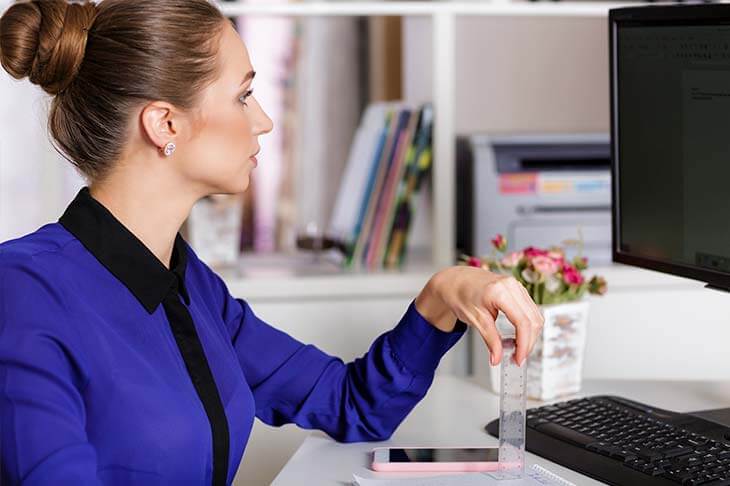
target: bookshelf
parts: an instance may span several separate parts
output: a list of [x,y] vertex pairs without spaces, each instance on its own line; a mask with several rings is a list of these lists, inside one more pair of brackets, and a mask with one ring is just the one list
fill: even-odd
[[[455,98],[455,60],[454,56],[456,20],[459,16],[560,17],[596,18],[606,17],[609,9],[630,3],[588,2],[528,2],[504,0],[494,0],[489,2],[403,1],[362,2],[348,1],[280,3],[245,3],[239,0],[217,3],[226,16],[278,16],[301,17],[374,16],[414,16],[430,18],[433,36],[431,48],[433,57],[432,74],[432,101],[434,110],[433,147],[433,164],[431,170],[432,247],[430,255],[415,256],[416,265],[408,265],[401,271],[382,271],[386,274],[404,275],[403,279],[409,279],[411,274],[422,275],[453,264],[456,257],[455,246],[455,147],[456,133],[454,116]],[[359,280],[345,271],[338,272],[323,268],[318,278],[333,279],[346,286],[351,282],[371,279],[374,286],[381,277],[373,273],[364,273]],[[290,273],[290,278],[312,279],[316,272]],[[234,271],[229,278],[239,278]]]

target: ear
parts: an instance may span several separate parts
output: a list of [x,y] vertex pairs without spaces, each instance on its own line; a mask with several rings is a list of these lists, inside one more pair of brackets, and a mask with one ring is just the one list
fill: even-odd
[[150,142],[161,150],[167,143],[172,141],[178,144],[177,139],[179,138],[182,121],[180,113],[176,111],[173,105],[169,103],[160,101],[155,101],[147,104],[141,111],[141,122],[143,130]]

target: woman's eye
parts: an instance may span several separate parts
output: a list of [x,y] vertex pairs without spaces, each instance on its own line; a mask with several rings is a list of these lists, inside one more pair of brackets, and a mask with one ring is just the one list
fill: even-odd
[[247,104],[245,101],[247,98],[253,94],[253,89],[247,90],[244,94],[239,97],[239,99],[245,107]]

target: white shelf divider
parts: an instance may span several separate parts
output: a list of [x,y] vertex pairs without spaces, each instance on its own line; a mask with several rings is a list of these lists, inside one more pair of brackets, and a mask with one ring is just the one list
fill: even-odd
[[433,18],[433,86],[432,101],[434,109],[433,138],[433,161],[430,174],[433,189],[432,204],[432,262],[437,268],[453,264],[455,256],[455,176],[456,156],[455,143],[456,139],[454,118],[455,104],[455,21],[453,12],[445,10],[435,14]]
[[[426,268],[418,267],[405,272],[381,272],[369,274],[346,273],[339,275],[311,275],[294,277],[290,275],[276,275],[259,278],[248,276],[241,277],[234,271],[219,271],[232,295],[244,296],[249,299],[259,302],[286,302],[319,300],[326,301],[396,297],[410,295],[415,296],[431,277],[432,271]],[[704,283],[684,278],[615,263],[591,268],[584,273],[587,278],[597,274],[608,280],[609,294],[633,294],[637,292],[673,290],[677,291],[702,290]]]

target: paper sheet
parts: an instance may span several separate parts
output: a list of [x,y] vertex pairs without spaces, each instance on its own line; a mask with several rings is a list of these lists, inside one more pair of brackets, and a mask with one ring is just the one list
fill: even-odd
[[562,478],[537,465],[534,465],[526,470],[524,478],[512,480],[497,480],[488,473],[471,473],[448,475],[432,476],[416,478],[363,478],[354,474],[353,486],[483,486],[488,485],[511,486],[576,486],[575,484]]

